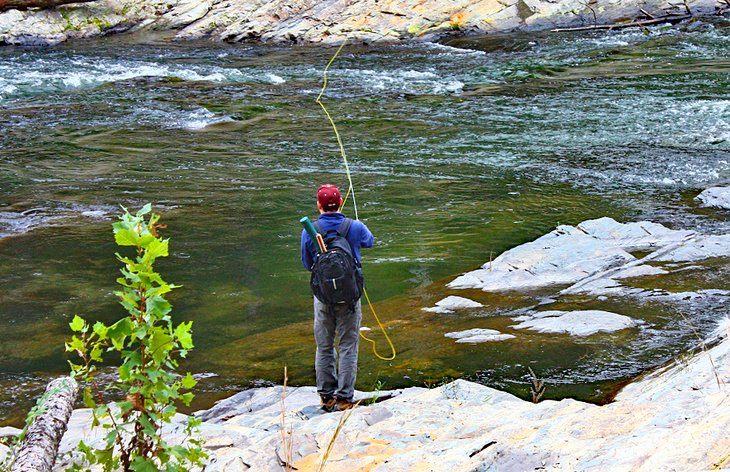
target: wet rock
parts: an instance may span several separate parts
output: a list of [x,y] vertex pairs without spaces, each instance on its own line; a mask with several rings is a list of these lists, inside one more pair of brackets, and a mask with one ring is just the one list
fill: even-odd
[[514,321],[520,321],[520,324],[510,326],[516,329],[527,329],[543,333],[565,333],[577,336],[588,336],[600,332],[611,332],[638,326],[644,322],[633,319],[624,315],[598,310],[561,311],[551,310],[513,318]]
[[454,313],[454,311],[445,307],[436,306],[434,307],[429,307],[420,309],[423,311],[435,313],[448,314]]
[[712,187],[701,192],[695,199],[701,202],[702,206],[715,207],[717,208],[730,209],[730,187]]
[[18,436],[22,431],[21,429],[9,426],[3,426],[5,427],[0,427],[0,437],[9,437]]
[[456,343],[468,343],[472,344],[497,341],[515,338],[515,335],[504,334],[497,330],[475,328],[463,331],[445,333],[445,337],[456,339]]
[[453,313],[455,310],[484,307],[482,304],[467,298],[456,296],[449,296],[435,303],[436,307],[425,308],[421,309],[424,311],[438,313]]
[[206,16],[212,7],[212,0],[205,1],[193,0],[182,0],[170,11],[165,14],[163,19],[157,22],[155,26],[158,29],[162,28],[177,29],[185,27],[197,21]]
[[655,259],[659,261],[683,262],[694,261],[698,261],[712,257],[726,257],[730,256],[730,234],[726,235],[717,235],[699,236],[692,240]]
[[456,296],[449,296],[437,302],[436,301],[436,306],[443,307],[454,310],[466,308],[476,308],[484,306],[480,303],[467,298]]
[[[575,226],[564,225],[532,242],[510,249],[479,269],[460,276],[447,285],[452,288],[477,288],[487,291],[530,290],[559,285],[571,285],[561,291],[562,295],[584,293],[603,296],[608,295],[629,295],[642,292],[642,290],[625,287],[618,280],[630,278],[671,273],[671,268],[653,266],[648,263],[698,261],[714,257],[730,257],[730,235],[705,235],[686,230],[673,230],[653,222],[620,223],[606,217],[598,219],[585,221]],[[633,254],[638,251],[649,253],[639,260]]]

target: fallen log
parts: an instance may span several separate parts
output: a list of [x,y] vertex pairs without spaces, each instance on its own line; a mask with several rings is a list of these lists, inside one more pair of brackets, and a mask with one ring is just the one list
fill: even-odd
[[570,32],[596,30],[607,30],[622,29],[632,27],[640,27],[666,23],[677,23],[693,17],[690,13],[685,15],[671,15],[645,20],[636,21],[624,23],[593,25],[580,27],[562,28],[558,28],[550,30],[552,32]]
[[67,428],[67,424],[73,410],[73,406],[79,389],[76,381],[68,376],[51,381],[29,416],[33,417],[24,435],[12,466],[11,472],[50,472],[55,462],[60,442]]
[[0,0],[0,12],[1,12],[13,9],[22,10],[26,10],[30,8],[36,8],[45,9],[67,4],[80,3],[89,3],[99,0]]

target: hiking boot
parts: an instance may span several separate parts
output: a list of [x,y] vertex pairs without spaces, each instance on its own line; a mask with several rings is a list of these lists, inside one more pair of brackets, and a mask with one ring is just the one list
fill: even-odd
[[335,411],[337,402],[336,398],[330,395],[320,395],[321,405],[322,409],[327,412],[331,412]]
[[344,399],[337,399],[335,407],[336,411],[343,411],[351,409],[356,405],[352,402]]

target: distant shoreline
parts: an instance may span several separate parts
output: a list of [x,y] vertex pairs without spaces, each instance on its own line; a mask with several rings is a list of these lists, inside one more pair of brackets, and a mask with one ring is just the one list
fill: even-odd
[[416,8],[404,1],[380,5],[377,0],[346,2],[331,0],[318,2],[273,0],[268,2],[254,1],[237,4],[230,2],[215,3],[210,0],[168,0],[151,2],[140,0],[99,0],[89,2],[64,5],[47,9],[9,10],[0,13],[0,45],[50,46],[77,39],[105,36],[127,32],[162,32],[172,40],[205,39],[231,43],[248,42],[280,44],[339,44],[346,40],[359,44],[388,43],[407,41],[436,41],[451,37],[548,30],[555,28],[579,28],[635,22],[660,22],[665,17],[701,17],[728,13],[716,0],[688,0],[685,6],[674,6],[664,0],[646,0],[641,7],[631,1],[589,3],[571,0],[547,1],[510,0],[506,1],[468,0],[457,5],[450,1],[423,2]]

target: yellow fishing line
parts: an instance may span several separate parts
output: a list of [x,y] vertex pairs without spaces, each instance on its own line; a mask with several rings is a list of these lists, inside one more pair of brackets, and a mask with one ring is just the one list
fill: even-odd
[[[348,181],[349,187],[339,211],[342,211],[349,196],[352,195],[353,204],[355,215],[355,219],[359,220],[354,188],[348,162],[343,144],[339,133],[335,123],[330,114],[321,100],[328,83],[328,78],[327,74],[330,67],[346,44],[345,40],[339,47],[324,69],[323,78],[323,86],[316,100],[324,112],[328,119],[335,134],[344,164]],[[393,354],[389,357],[381,356],[377,351],[375,341],[365,336],[361,331],[360,336],[365,340],[372,344],[373,352],[376,357],[382,360],[389,361],[395,359],[396,355],[396,351],[392,342],[373,307],[366,290],[364,288],[364,295],[372,313],[380,329],[388,343]]]

